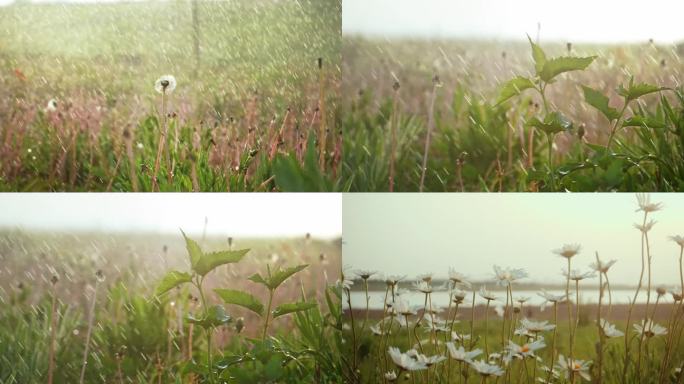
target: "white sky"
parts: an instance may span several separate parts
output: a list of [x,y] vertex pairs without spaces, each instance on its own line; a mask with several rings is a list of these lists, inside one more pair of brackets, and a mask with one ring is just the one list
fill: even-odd
[[[491,279],[493,265],[526,269],[530,276],[529,282],[559,282],[566,260],[550,252],[566,243],[580,243],[584,250],[572,260],[573,266],[585,270],[595,259],[594,252],[598,251],[602,260],[618,259],[609,275],[612,283],[637,284],[641,265],[640,234],[632,225],[642,220],[642,212],[634,212],[637,206],[635,194],[545,194],[541,193],[467,194],[344,194],[343,199],[343,264],[354,269],[367,269],[413,278],[420,273],[434,273],[439,277],[446,277],[449,267],[453,267],[477,280]],[[667,237],[684,233],[684,194],[652,194],[652,200],[665,203],[664,209],[651,215],[658,222],[650,232],[653,261],[653,280],[661,284],[679,285],[678,246]]]
[[672,0],[650,0],[646,3],[642,0],[575,0],[571,1],[551,0],[343,0],[343,34],[360,34],[384,37],[475,37],[491,39],[526,39],[526,33],[534,38],[537,33],[537,23],[541,22],[541,39],[577,42],[644,42],[651,38],[659,42],[668,43],[684,39],[684,29],[679,27],[684,10],[684,2]]
[[340,236],[342,227],[341,218],[342,213],[341,194],[325,193],[300,193],[296,194],[264,193],[218,193],[212,194],[190,193],[154,193],[144,194],[122,193],[24,193],[20,194],[0,194],[0,227],[17,227],[28,229],[69,231],[115,231],[119,232],[138,231],[176,234],[181,227],[186,233],[202,233],[206,216],[208,218],[207,233],[225,236],[259,237],[300,236],[310,232],[313,236],[330,238]]

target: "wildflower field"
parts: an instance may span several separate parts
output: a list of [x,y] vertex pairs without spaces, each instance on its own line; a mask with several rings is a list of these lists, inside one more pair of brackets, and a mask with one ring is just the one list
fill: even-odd
[[[677,383],[684,379],[684,347],[681,342],[684,325],[682,254],[684,250],[684,237],[674,234],[667,239],[671,247],[660,249],[657,262],[653,258],[651,231],[663,206],[646,195],[638,195],[634,236],[640,236],[640,272],[630,286],[611,286],[613,264],[631,262],[625,258],[610,260],[600,257],[601,251],[586,250],[579,244],[566,244],[549,252],[549,258],[555,258],[562,272],[553,284],[537,285],[522,265],[503,267],[494,264],[491,279],[474,281],[455,268],[417,276],[390,275],[381,271],[345,268],[343,272],[343,328],[346,350],[344,357],[348,382],[377,383],[581,383]],[[655,268],[677,270],[679,283],[662,286],[652,278]],[[588,291],[594,291],[596,300],[592,302],[585,301]],[[506,252],[514,260],[515,250]]]
[[[341,136],[333,118],[339,81],[341,4],[338,0],[284,2],[271,0],[220,2],[192,0],[73,4],[16,2],[0,7],[0,126],[0,191],[327,191],[340,189]],[[154,87],[164,79],[172,79],[169,86]]]
[[5,230],[0,236],[0,381],[6,383],[334,383],[341,382],[341,359],[340,289],[327,276],[337,277],[340,266],[340,241],[308,237],[281,239],[240,239],[177,235],[37,233]]
[[345,132],[343,174],[353,191],[678,191],[684,190],[682,161],[684,130],[684,93],[681,87],[683,46],[649,41],[627,45],[594,45],[544,41],[543,30],[541,36],[524,42],[475,40],[376,39],[351,35],[343,37],[342,85],[339,123]]

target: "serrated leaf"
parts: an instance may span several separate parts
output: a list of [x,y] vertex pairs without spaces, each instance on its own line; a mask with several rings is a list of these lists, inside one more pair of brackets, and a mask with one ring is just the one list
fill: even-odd
[[617,88],[617,93],[624,97],[628,102],[636,99],[640,97],[648,94],[657,92],[669,89],[665,87],[660,87],[653,85],[645,83],[633,84],[631,80],[628,88],[624,88],[622,84]]
[[197,324],[206,329],[220,326],[229,323],[232,319],[226,312],[224,307],[221,305],[214,305],[208,309],[206,316],[200,318],[196,318],[190,314],[188,317],[188,321],[191,323]]
[[665,128],[666,124],[662,121],[653,118],[637,115],[636,115],[624,120],[622,124],[623,127],[634,126],[634,127],[655,128]]
[[268,288],[269,287],[268,282],[258,273],[256,273],[247,278],[247,279],[256,283],[261,284],[267,287]]
[[499,98],[497,100],[495,105],[498,105],[511,98],[520,94],[523,90],[531,88],[535,86],[533,82],[527,78],[520,76],[510,80],[503,85]]
[[272,316],[274,319],[281,316],[286,315],[290,313],[308,310],[316,307],[317,303],[301,302],[291,303],[283,304],[275,308],[272,312]]
[[243,250],[229,251],[223,251],[208,253],[204,253],[194,268],[197,273],[203,276],[220,265],[239,262],[250,249],[241,249]]
[[216,289],[214,290],[225,303],[230,304],[238,305],[242,307],[246,308],[254,312],[260,316],[264,315],[263,314],[263,305],[258,299],[251,295],[245,292],[237,290],[225,289]]
[[528,34],[528,39],[531,45],[532,49],[532,55],[535,62],[535,66],[536,74],[539,76],[546,62],[546,56],[544,52],[539,45],[535,44],[532,40]]
[[572,122],[559,112],[552,112],[547,115],[543,121],[542,121],[535,117],[533,117],[527,121],[526,125],[540,129],[548,134],[554,134],[563,131],[572,129]]
[[275,289],[279,286],[286,280],[293,275],[308,267],[308,264],[301,265],[284,269],[279,269],[272,273],[268,281],[268,285],[270,289]]
[[548,82],[558,75],[562,73],[577,70],[581,70],[585,69],[595,60],[596,56],[592,56],[588,57],[560,57],[551,59],[546,61],[539,75],[543,81]]
[[194,269],[197,264],[201,258],[202,254],[202,251],[199,245],[193,240],[186,236],[183,230],[181,230],[183,236],[186,242],[186,249],[187,249],[192,268]]
[[171,271],[166,274],[158,285],[155,290],[155,295],[159,296],[180,285],[184,283],[191,282],[193,277],[188,273],[176,271]]
[[597,91],[589,87],[582,85],[586,102],[598,110],[610,121],[614,120],[618,117],[619,113],[615,108],[609,106],[609,98]]

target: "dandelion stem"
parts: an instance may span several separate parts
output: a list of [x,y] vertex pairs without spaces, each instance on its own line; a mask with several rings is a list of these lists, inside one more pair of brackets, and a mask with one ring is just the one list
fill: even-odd
[[152,184],[152,188],[154,192],[159,192],[158,175],[160,167],[161,159],[166,139],[168,127],[167,128],[165,98],[166,87],[164,87],[162,91],[162,131],[159,140],[158,148],[154,166]]
[[95,285],[93,296],[89,312],[89,316],[88,327],[87,331],[84,351],[82,368],[81,370],[79,383],[82,384],[84,383],[85,373],[88,358],[90,341],[92,331],[94,316],[94,312],[96,303],[98,286],[100,281],[96,280]]
[[55,343],[56,339],[57,317],[57,300],[56,293],[54,287],[53,288],[52,296],[51,313],[50,334],[49,357],[48,380],[48,384],[53,384],[53,376],[55,365]]

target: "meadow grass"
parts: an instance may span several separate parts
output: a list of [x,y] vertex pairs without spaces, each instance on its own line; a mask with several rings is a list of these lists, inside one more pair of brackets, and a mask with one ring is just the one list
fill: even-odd
[[[339,135],[333,121],[339,81],[340,5],[337,1],[278,2],[264,0],[228,2],[186,1],[63,5],[18,3],[0,9],[0,66],[7,75],[2,77],[3,165],[0,187],[4,190],[106,190],[117,191],[152,190],[151,172],[164,118],[169,120],[168,152],[162,166],[173,170],[171,181],[160,180],[161,191],[183,191],[197,189],[214,191],[325,190],[342,188],[336,169],[340,160]],[[153,87],[156,78],[169,74],[178,79],[178,87],[168,96],[166,113],[162,112],[161,100]],[[193,5],[197,10],[197,22],[192,18]],[[198,45],[199,61],[194,47]]]
[[[682,47],[649,43],[616,46],[546,42],[542,39],[541,43],[441,40],[379,40],[346,35],[343,40],[343,75],[339,121],[345,133],[343,175],[354,191],[681,191],[684,180],[681,165],[683,93],[681,89]],[[617,91],[621,87],[635,91],[643,84],[653,85],[648,93],[627,100]],[[560,63],[570,65],[547,79],[539,78],[545,62],[550,62],[548,74]],[[532,47],[539,47],[544,53],[537,72]],[[519,79],[526,78],[537,88],[544,87],[544,97]],[[610,120],[602,111],[604,101],[611,114]],[[441,86],[433,92],[435,77]]]
[[[225,239],[197,237],[196,245],[208,259],[193,268],[182,236],[81,234],[49,234],[12,231],[0,236],[3,269],[0,293],[0,383],[47,383],[51,371],[54,383],[97,382],[186,383],[337,382],[342,370],[339,355],[341,346],[340,299],[339,289],[326,278],[340,269],[340,242],[312,238],[272,239]],[[267,264],[271,271],[287,271],[273,298],[270,312],[266,308],[267,291],[249,277],[258,274],[268,279]],[[178,273],[203,273],[201,291],[190,284],[173,286],[168,278],[174,269]],[[252,303],[264,303],[259,314],[230,295],[229,291],[247,294]],[[270,319],[268,326],[263,326],[268,312]]]

